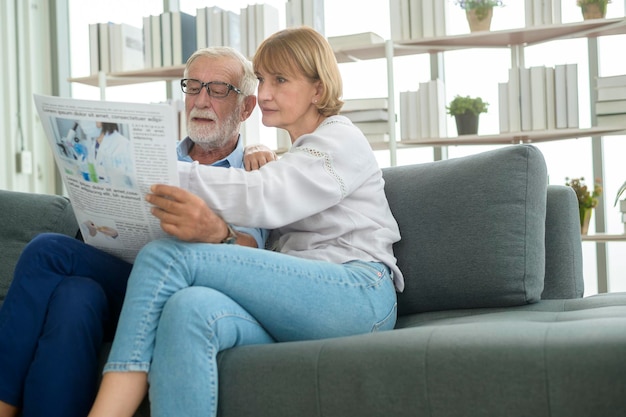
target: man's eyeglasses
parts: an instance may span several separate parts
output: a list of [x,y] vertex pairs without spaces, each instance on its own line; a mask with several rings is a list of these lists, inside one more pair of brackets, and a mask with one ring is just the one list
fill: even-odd
[[225,98],[229,94],[231,90],[236,92],[238,94],[242,93],[240,89],[228,83],[218,81],[204,82],[194,79],[181,79],[181,88],[184,94],[195,95],[200,94],[201,90],[205,87],[210,97],[219,98]]

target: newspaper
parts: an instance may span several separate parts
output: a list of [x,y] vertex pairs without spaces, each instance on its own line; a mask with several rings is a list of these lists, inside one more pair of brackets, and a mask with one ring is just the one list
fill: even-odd
[[158,183],[179,185],[176,150],[177,126],[175,119],[176,110],[168,104],[144,104],[81,100],[34,95],[36,107],[74,211],[85,242],[132,263],[140,249],[152,240],[166,236],[157,219],[150,212],[150,205],[143,199],[151,185]]

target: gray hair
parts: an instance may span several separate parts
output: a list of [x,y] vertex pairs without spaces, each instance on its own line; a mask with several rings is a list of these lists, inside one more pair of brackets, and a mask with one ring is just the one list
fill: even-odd
[[247,96],[254,95],[257,84],[257,78],[253,70],[252,63],[234,48],[223,46],[216,46],[214,47],[202,48],[194,52],[187,60],[183,77],[188,78],[188,70],[192,62],[199,57],[218,58],[229,58],[239,62],[241,65],[241,78],[236,86],[242,91],[240,100]]

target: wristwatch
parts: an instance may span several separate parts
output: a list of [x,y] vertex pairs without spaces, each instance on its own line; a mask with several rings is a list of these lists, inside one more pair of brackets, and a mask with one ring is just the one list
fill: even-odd
[[235,231],[231,226],[231,225],[227,223],[228,233],[228,235],[219,243],[226,244],[236,244],[237,236],[236,232]]

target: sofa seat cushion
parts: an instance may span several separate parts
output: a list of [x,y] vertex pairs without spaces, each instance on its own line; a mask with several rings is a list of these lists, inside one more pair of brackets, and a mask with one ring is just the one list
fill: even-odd
[[14,267],[25,245],[39,233],[48,232],[62,233],[71,236],[76,236],[78,229],[73,210],[68,199],[62,196],[27,193],[0,190],[0,208],[4,221],[0,222],[0,283],[0,305],[4,299],[13,276]]
[[[277,415],[353,417],[394,416],[457,416],[478,417],[489,416],[616,417],[626,415],[626,367],[626,293],[610,297],[593,297],[565,302],[554,300],[462,317],[426,321],[421,325],[372,334],[325,340],[239,347],[222,352],[219,357],[220,386],[219,399],[220,417],[267,417]],[[424,314],[433,318],[434,312]]]
[[399,295],[399,315],[430,311],[467,308],[514,306],[538,301],[541,296],[545,271],[545,236],[547,171],[543,154],[533,145],[514,145],[470,156],[434,162],[385,169],[386,191],[392,211],[400,227],[401,240],[394,245],[394,251],[405,279],[405,291]]

